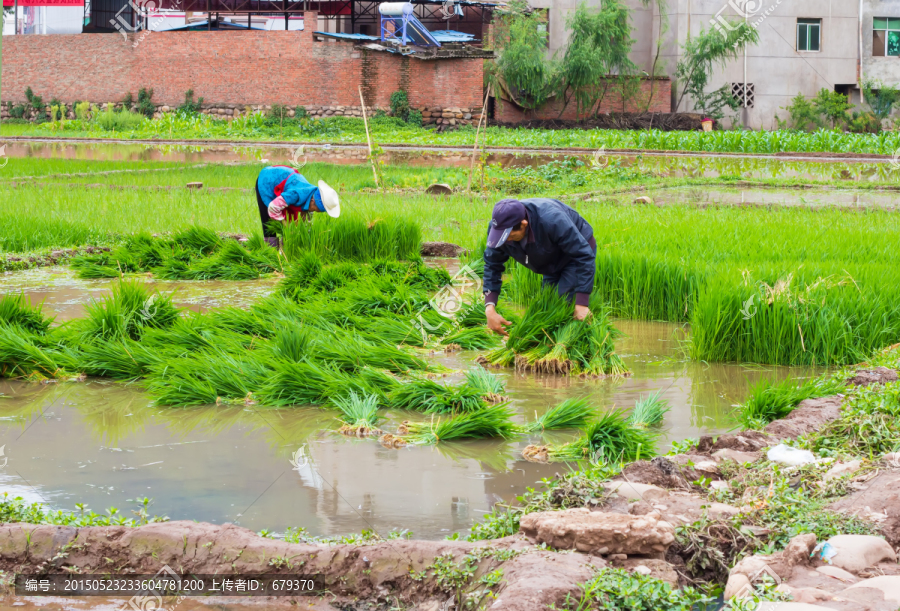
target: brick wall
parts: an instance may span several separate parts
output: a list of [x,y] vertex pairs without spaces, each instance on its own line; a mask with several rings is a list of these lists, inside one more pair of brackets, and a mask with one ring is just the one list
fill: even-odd
[[174,106],[181,103],[188,88],[210,105],[360,106],[358,87],[363,84],[367,105],[387,109],[391,93],[406,83],[412,107],[473,107],[481,105],[483,59],[422,60],[357,48],[350,42],[314,41],[312,33],[317,15],[310,10],[305,16],[305,31],[146,32],[141,34],[91,34],[5,37],[2,69],[3,101],[23,102],[27,86],[46,100],[56,97],[67,103],[86,100],[96,103],[115,102],[143,87],[154,88],[153,103]]
[[[534,113],[524,110],[505,99],[498,100],[494,115],[496,121],[514,123],[532,119],[559,119],[574,120],[579,118],[574,100],[569,103],[561,117],[560,112],[563,105],[561,101],[555,99]],[[623,105],[623,99],[620,91],[611,87],[605,96],[600,107],[600,113],[623,112],[639,112],[644,110],[651,93],[651,79],[642,79],[639,91]],[[660,112],[667,113],[671,112],[671,81],[667,78],[656,78],[653,87],[651,103],[649,107],[649,112]]]

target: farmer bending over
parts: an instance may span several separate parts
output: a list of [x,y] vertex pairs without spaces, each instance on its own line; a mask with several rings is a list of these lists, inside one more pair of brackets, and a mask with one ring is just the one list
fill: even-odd
[[325,212],[330,216],[336,218],[340,215],[340,206],[337,192],[320,179],[317,187],[308,182],[296,169],[286,166],[272,166],[262,169],[256,183],[256,194],[265,240],[274,247],[278,248],[278,239],[275,233],[267,224],[271,221],[297,220],[298,216],[306,220],[311,212]]
[[487,324],[490,329],[502,335],[508,335],[503,327],[511,324],[495,310],[501,289],[503,272],[508,259],[512,258],[530,270],[542,275],[544,286],[555,285],[561,295],[566,295],[570,300],[574,292],[575,305],[574,318],[581,321],[591,314],[588,305],[594,281],[596,252],[596,244],[591,226],[573,209],[557,200],[544,198],[532,198],[522,200],[504,199],[495,205],[490,223],[486,249],[484,253],[484,284]]

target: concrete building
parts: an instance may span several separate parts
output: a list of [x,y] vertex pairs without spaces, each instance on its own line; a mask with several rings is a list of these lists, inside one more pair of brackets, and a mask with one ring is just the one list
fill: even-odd
[[[853,102],[859,102],[858,76],[861,56],[864,75],[895,83],[900,79],[900,63],[894,59],[900,52],[900,0],[862,0],[862,4],[838,0],[664,0],[662,4],[668,19],[668,30],[662,34],[656,74],[672,76],[683,45],[687,38],[712,27],[728,27],[724,22],[745,19],[758,28],[760,41],[737,59],[715,72],[710,83],[711,89],[729,84],[737,98],[745,103],[737,118],[748,127],[772,129],[776,126],[775,115],[788,116],[783,109],[798,92],[812,98],[822,87],[850,94]],[[634,47],[630,57],[643,70],[650,73],[660,37],[660,10],[654,0],[645,6],[638,0],[627,0],[632,12]],[[563,48],[566,42],[565,19],[576,8],[581,0],[532,0],[533,7],[547,9],[550,53]],[[884,27],[879,39],[884,47],[896,42],[889,52],[896,55],[872,56],[874,17],[879,17],[878,27]],[[672,83],[672,111],[693,111],[691,101],[686,98],[677,106],[681,88]],[[895,16],[897,21],[884,21]]]

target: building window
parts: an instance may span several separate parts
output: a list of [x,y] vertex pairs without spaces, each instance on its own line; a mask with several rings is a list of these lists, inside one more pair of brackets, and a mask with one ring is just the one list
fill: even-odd
[[755,100],[755,92],[753,83],[731,83],[731,89],[733,98],[737,101],[740,107],[747,108],[753,108]]
[[873,56],[900,56],[900,19],[896,18],[876,18],[874,19],[873,44]]
[[804,19],[802,18],[797,20],[797,51],[820,51],[821,24],[821,19]]

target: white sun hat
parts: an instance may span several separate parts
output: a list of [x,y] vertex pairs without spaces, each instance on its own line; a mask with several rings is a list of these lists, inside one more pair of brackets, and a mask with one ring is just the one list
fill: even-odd
[[339,198],[337,192],[323,181],[319,179],[318,184],[321,200],[327,214],[335,219],[340,216],[340,207]]

